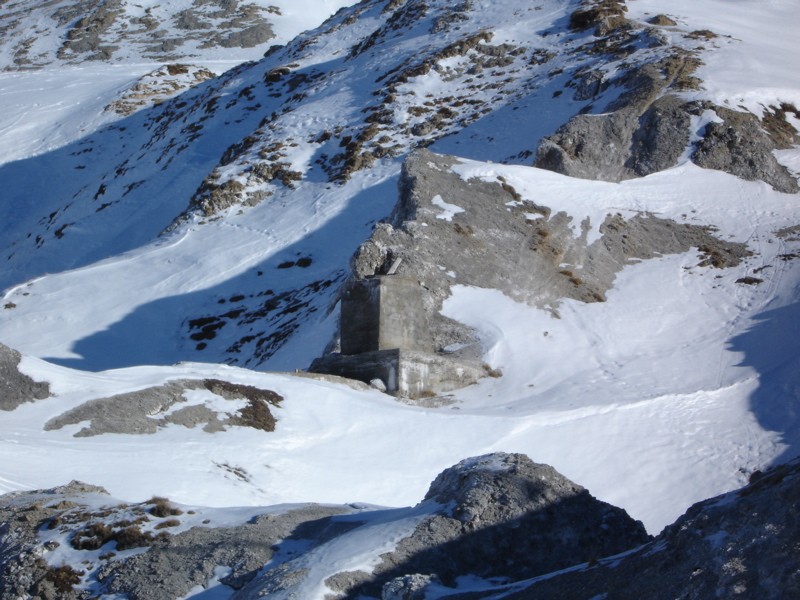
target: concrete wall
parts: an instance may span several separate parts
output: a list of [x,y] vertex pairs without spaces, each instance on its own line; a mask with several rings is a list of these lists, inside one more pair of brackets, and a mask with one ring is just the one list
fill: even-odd
[[368,383],[375,379],[380,379],[387,388],[387,392],[405,397],[414,398],[461,388],[476,382],[484,373],[476,367],[459,363],[447,358],[430,353],[391,349],[352,355],[330,354],[315,360],[308,371],[326,373],[354,379]]
[[347,355],[351,355],[374,351],[380,349],[378,344],[380,325],[380,278],[358,280],[348,283],[343,291],[341,299],[340,339],[341,353]]
[[351,355],[381,350],[400,349],[428,352],[434,350],[422,301],[418,281],[396,276],[382,276],[350,282],[342,293],[341,324],[341,354]]

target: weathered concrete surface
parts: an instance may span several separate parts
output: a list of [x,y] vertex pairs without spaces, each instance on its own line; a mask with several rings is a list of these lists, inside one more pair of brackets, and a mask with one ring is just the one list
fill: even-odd
[[433,345],[428,328],[427,317],[422,306],[422,291],[417,281],[399,276],[377,276],[366,279],[348,281],[341,295],[341,353],[347,355],[399,348],[431,353]]
[[308,369],[313,372],[327,373],[368,383],[378,378],[384,385],[387,392],[412,399],[424,397],[461,388],[473,383],[486,374],[483,370],[470,363],[463,363],[450,359],[446,355],[403,350],[397,348],[352,355],[333,353],[316,359]]
[[21,359],[20,353],[0,343],[0,410],[10,411],[25,403],[50,397],[49,383],[45,382],[37,382],[19,371],[19,366]]

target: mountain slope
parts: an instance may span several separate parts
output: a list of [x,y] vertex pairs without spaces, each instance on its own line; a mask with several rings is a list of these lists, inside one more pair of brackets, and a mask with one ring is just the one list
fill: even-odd
[[287,2],[283,0],[260,2],[186,0],[170,3],[85,0],[58,0],[53,2],[17,1],[3,3],[0,21],[3,42],[0,46],[0,62],[5,70],[25,70],[98,61],[125,64],[146,62],[159,63],[181,60],[241,61],[260,58],[265,44],[284,44],[306,29],[313,28],[339,8],[353,3],[340,0]]
[[[677,55],[683,61],[697,53],[665,42],[665,34],[641,21],[630,21],[597,39],[592,28],[576,32],[567,26],[577,4],[556,2],[494,14],[475,2],[454,6],[409,2],[396,5],[366,2],[257,64],[243,67],[151,111],[139,113],[77,143],[36,158],[5,165],[2,172],[14,195],[4,204],[7,287],[48,272],[54,273],[116,257],[102,268],[116,284],[102,293],[115,308],[102,310],[103,321],[84,299],[89,288],[78,273],[61,275],[54,285],[66,299],[74,288],[78,296],[59,310],[74,311],[81,337],[106,328],[126,314],[143,312],[147,329],[170,332],[157,343],[167,361],[198,359],[264,366],[277,353],[275,368],[304,367],[314,355],[280,358],[287,331],[286,319],[264,309],[258,295],[271,290],[288,306],[324,285],[331,293],[344,275],[345,259],[368,234],[370,224],[388,214],[393,202],[390,181],[399,170],[399,159],[411,147],[441,139],[434,148],[497,161],[523,162],[532,158],[538,141],[579,111],[600,111],[627,93],[632,64],[652,66]],[[215,308],[219,301],[246,296],[233,310],[245,315],[235,326],[247,334],[215,342],[205,338],[202,352],[187,338],[198,333],[190,324],[231,312]],[[362,223],[351,234],[337,229],[337,256],[315,257],[312,270],[275,271],[275,267],[302,258],[318,246],[330,247],[325,227],[335,213],[349,224]],[[48,321],[49,354],[43,353],[12,332],[3,336],[12,346],[43,356],[70,358],[80,338]],[[134,356],[114,362],[84,361],[87,369],[142,363]],[[30,303],[18,294],[6,295],[18,307],[12,318],[17,321]],[[148,274],[162,281],[167,272],[173,281],[166,290],[146,283]],[[214,246],[216,253],[189,270],[184,267],[206,253],[196,248]],[[501,148],[490,134],[509,126],[522,133],[501,136]],[[317,326],[319,318],[302,308],[296,319]],[[43,173],[57,173],[62,183],[55,193]],[[123,329],[118,339],[135,348],[138,340]],[[251,320],[265,317],[272,322],[251,332]],[[208,264],[220,255],[230,257],[230,267]],[[171,261],[180,266],[178,273],[152,265]],[[171,223],[178,228],[150,246]],[[668,36],[697,44],[686,32]],[[159,322],[151,322],[152,304],[158,304]],[[316,315],[331,298],[312,304]],[[201,227],[203,217],[226,217]],[[38,206],[33,212],[15,210],[16,205]],[[121,253],[139,248],[132,257],[120,258]],[[701,128],[711,116],[705,116],[693,126]],[[591,83],[603,72],[603,85]],[[290,225],[306,221],[305,231]]]
[[[22,353],[2,350],[0,372],[17,396],[0,403],[0,490],[43,489],[78,478],[134,503],[159,494],[181,504],[222,507],[307,502],[412,505],[436,473],[466,457],[497,451],[524,453],[555,468],[657,532],[695,502],[741,486],[760,468],[798,455],[800,232],[797,189],[800,76],[783,57],[796,52],[794,3],[744,1],[732,12],[725,2],[520,2],[363,1],[253,62],[233,67],[182,92],[175,88],[124,115],[112,110],[142,74],[171,66],[124,66],[142,50],[132,38],[111,55],[126,72],[96,60],[57,71],[3,74],[4,95],[15,108],[3,128],[0,205],[1,288],[0,342]],[[464,389],[418,398],[394,398],[361,383],[298,372],[338,344],[341,284],[384,273],[400,257],[397,274],[419,284],[437,356],[464,355],[489,376]],[[366,569],[376,562],[344,544],[335,555]],[[61,88],[67,109],[52,100],[51,87]],[[40,117],[24,99],[43,100]],[[47,549],[53,567],[63,556]]]

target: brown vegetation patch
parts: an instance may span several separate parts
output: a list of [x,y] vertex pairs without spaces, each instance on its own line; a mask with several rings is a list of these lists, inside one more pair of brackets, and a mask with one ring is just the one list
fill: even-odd
[[177,519],[168,519],[157,524],[154,528],[157,530],[179,526],[182,523]]
[[72,592],[75,585],[78,585],[81,581],[81,577],[86,573],[83,571],[77,571],[72,567],[67,564],[62,566],[48,569],[46,574],[44,580],[52,584],[56,591],[62,594],[68,594]]
[[735,283],[739,284],[752,285],[756,285],[763,282],[762,279],[750,276],[748,276],[737,279]]
[[800,112],[793,104],[787,103],[782,103],[779,107],[771,106],[766,109],[762,118],[762,122],[763,126],[778,149],[787,149],[800,142],[800,137],[794,126],[790,124],[786,118],[787,114],[791,114],[796,118],[800,119]]
[[578,31],[582,31],[592,27],[598,27],[598,34],[603,35],[627,22],[624,15],[627,10],[623,2],[616,0],[600,0],[595,2],[585,2],[576,10],[570,15],[569,24],[570,29]]
[[161,518],[169,516],[174,516],[183,514],[182,510],[172,505],[167,498],[156,496],[147,501],[145,504],[151,504],[153,505],[148,512],[152,515]]
[[676,26],[678,23],[668,16],[663,14],[660,14],[648,19],[648,23],[659,26]]

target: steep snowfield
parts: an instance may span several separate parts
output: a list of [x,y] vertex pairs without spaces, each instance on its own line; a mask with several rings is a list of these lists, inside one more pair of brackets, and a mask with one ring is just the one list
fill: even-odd
[[[21,368],[33,377],[50,381],[56,396],[0,415],[0,491],[48,487],[78,478],[107,488],[114,496],[134,501],[159,494],[181,503],[219,507],[313,501],[401,506],[417,502],[436,473],[464,457],[496,450],[524,453],[554,467],[604,500],[623,507],[655,533],[694,502],[741,485],[753,470],[800,452],[800,424],[795,413],[800,379],[798,231],[777,233],[800,223],[798,197],[685,162],[664,172],[618,184],[578,180],[525,166],[497,165],[527,149],[582,107],[572,100],[533,112],[564,81],[547,81],[539,88],[514,87],[487,117],[434,144],[432,149],[495,163],[465,161],[455,169],[465,178],[503,176],[526,199],[570,214],[576,229],[589,216],[592,238],[605,214],[649,212],[681,222],[718,227],[718,237],[747,243],[754,256],[735,269],[700,268],[696,251],[625,266],[604,303],[562,302],[555,313],[514,302],[496,290],[456,287],[443,312],[479,330],[489,364],[504,374],[452,394],[452,403],[436,409],[407,405],[376,391],[355,391],[343,385],[197,362],[205,357],[187,337],[184,320],[201,316],[237,295],[305,289],[311,282],[328,282],[323,291],[308,298],[312,310],[280,349],[257,366],[278,370],[304,369],[332,338],[336,314],[327,312],[355,247],[394,206],[400,159],[415,140],[397,135],[402,151],[354,174],[346,184],[332,184],[313,160],[321,146],[307,141],[341,119],[357,135],[355,117],[372,98],[375,72],[352,79],[367,59],[348,72],[340,54],[377,28],[381,15],[375,9],[360,20],[314,41],[315,54],[298,58],[309,74],[329,61],[342,71],[277,120],[277,135],[298,140],[285,159],[307,179],[248,209],[236,206],[207,221],[196,215],[168,235],[156,237],[181,211],[227,147],[255,129],[263,114],[280,106],[265,94],[260,112],[213,114],[211,130],[167,171],[153,163],[136,131],[157,124],[158,110],[116,122],[120,129],[98,130],[113,118],[99,110],[151,66],[84,65],[75,71],[0,73],[0,168],[31,188],[2,191],[5,252],[25,255],[2,277],[8,284],[0,311],[0,341],[28,355]],[[790,1],[712,1],[700,3],[632,0],[629,16],[643,19],[663,11],[678,20],[682,32],[708,27],[722,36],[703,43],[702,90],[686,94],[756,111],[785,102],[800,104],[800,71],[795,66],[797,7]],[[149,436],[111,435],[74,439],[80,425],[44,432],[43,423],[84,401],[185,377],[218,377],[273,390],[285,396],[273,434],[243,428],[212,434],[175,425]],[[108,187],[145,181],[118,213],[66,207],[64,245],[40,255],[25,234],[45,233],[40,214],[10,200],[43,201],[42,217],[65,206],[55,189],[92,196],[102,167],[77,155],[83,144],[131,160],[132,175],[107,180]],[[504,19],[492,44],[535,34],[543,50],[559,47],[541,31],[576,4],[551,1],[527,21]],[[220,91],[207,84],[185,95],[186,101],[241,98],[243,91],[289,55],[228,76]],[[410,97],[444,97],[452,83],[437,72],[403,85],[394,123],[412,118]],[[477,2],[479,27],[491,27],[498,16],[496,3]],[[411,37],[380,65],[413,58],[418,38]],[[221,166],[222,179],[242,177],[244,158]],[[280,262],[312,256],[309,268],[277,269]],[[800,153],[796,147],[779,154],[783,163],[798,169]],[[736,282],[746,275],[764,280],[756,286]],[[231,358],[211,347],[210,361]],[[327,14],[343,3],[322,3]],[[473,95],[490,101],[491,89]],[[225,464],[247,474],[238,478]]]

